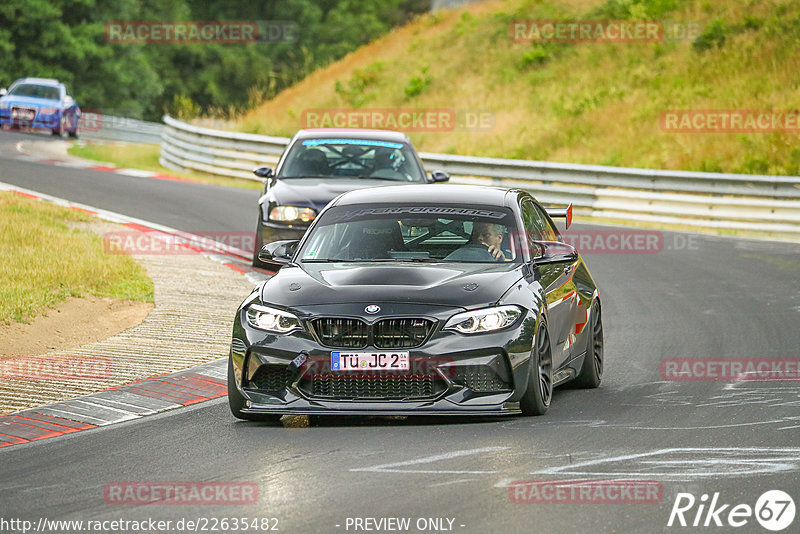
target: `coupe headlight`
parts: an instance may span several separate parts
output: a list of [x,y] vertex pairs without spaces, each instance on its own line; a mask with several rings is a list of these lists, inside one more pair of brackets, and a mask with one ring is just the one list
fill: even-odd
[[39,113],[45,115],[49,115],[57,113],[59,111],[58,108],[42,107],[43,108],[39,108]]
[[303,328],[297,316],[288,312],[265,306],[255,304],[251,304],[246,311],[247,321],[251,327],[274,333],[284,334]]
[[306,223],[311,221],[316,217],[317,213],[316,211],[310,208],[287,206],[276,206],[269,212],[269,219],[275,221],[287,222],[298,221]]
[[5,110],[10,108],[10,104],[4,102],[0,102],[0,109]]
[[490,332],[499,330],[507,327],[513,324],[522,314],[522,310],[516,306],[508,305],[498,307],[488,308],[460,313],[455,315],[449,319],[444,328],[446,330],[453,330],[463,334],[468,334]]

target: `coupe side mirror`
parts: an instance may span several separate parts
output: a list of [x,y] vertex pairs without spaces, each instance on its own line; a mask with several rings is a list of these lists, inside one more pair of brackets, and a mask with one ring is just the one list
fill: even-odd
[[445,182],[449,181],[450,177],[449,173],[440,170],[436,170],[431,173],[432,182],[436,183]]
[[541,265],[545,264],[564,263],[577,261],[578,253],[574,247],[566,243],[550,241],[537,241],[536,245],[538,249],[534,258],[534,263]]
[[7,89],[5,88],[0,88],[0,97],[5,96],[7,93]]
[[270,178],[274,176],[274,172],[272,168],[268,167],[261,167],[254,169],[253,174],[260,178],[264,178],[265,179]]
[[296,250],[299,240],[283,240],[266,244],[258,251],[258,260],[265,263],[271,263],[286,264],[290,262]]

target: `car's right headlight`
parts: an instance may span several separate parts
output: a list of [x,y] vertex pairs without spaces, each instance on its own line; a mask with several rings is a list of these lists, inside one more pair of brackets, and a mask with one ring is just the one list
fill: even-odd
[[289,312],[266,306],[255,304],[250,304],[246,310],[246,317],[249,325],[254,328],[274,333],[285,334],[302,328],[302,324],[297,316]]
[[10,108],[10,104],[4,102],[0,102],[0,109],[5,110]]
[[316,217],[317,213],[314,209],[305,207],[285,206],[274,206],[269,213],[269,219],[274,221],[289,222],[297,221],[305,223],[310,222]]
[[462,334],[473,334],[496,331],[507,327],[513,324],[522,315],[522,311],[519,307],[511,305],[493,307],[459,313],[451,317],[444,326],[444,330],[453,330]]

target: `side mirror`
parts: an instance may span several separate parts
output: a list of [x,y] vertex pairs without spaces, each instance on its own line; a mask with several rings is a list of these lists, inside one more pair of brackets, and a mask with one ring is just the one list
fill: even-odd
[[265,179],[270,178],[274,176],[274,172],[272,168],[268,167],[261,167],[254,169],[253,174],[260,178],[264,178]]
[[299,240],[284,240],[266,244],[258,251],[258,260],[265,263],[274,263],[285,264],[290,262],[296,250]]
[[0,88],[0,97],[5,96],[7,93],[7,89],[5,88]]
[[436,170],[431,173],[432,182],[436,183],[445,182],[449,181],[450,177],[449,173],[440,170]]
[[577,250],[572,246],[566,243],[550,241],[538,241],[536,244],[538,248],[538,253],[533,259],[534,263],[541,265],[548,264],[573,262],[577,260],[578,256]]

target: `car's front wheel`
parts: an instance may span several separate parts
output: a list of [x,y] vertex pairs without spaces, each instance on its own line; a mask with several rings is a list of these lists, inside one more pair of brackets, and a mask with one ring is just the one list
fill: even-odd
[[66,121],[63,114],[59,121],[58,127],[52,130],[52,135],[57,136],[63,138],[66,136]]
[[589,332],[587,338],[587,348],[582,366],[581,371],[572,384],[573,387],[582,388],[597,388],[600,384],[603,376],[604,356],[604,349],[603,330],[601,310],[599,302],[595,301],[590,312]]
[[553,390],[552,371],[552,358],[550,341],[545,322],[542,320],[536,335],[534,348],[532,352],[529,370],[528,386],[520,402],[520,407],[524,415],[543,415],[548,409],[552,399]]
[[252,421],[272,422],[277,423],[280,419],[282,415],[270,414],[258,414],[244,413],[242,410],[244,409],[246,400],[237,389],[231,360],[228,357],[228,376],[227,380],[229,408],[234,416],[240,419]]

